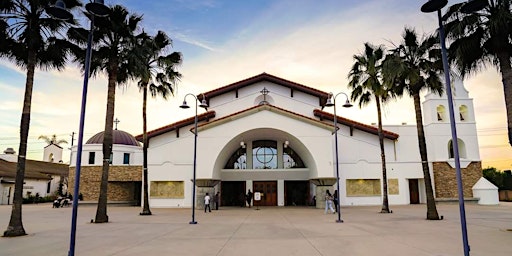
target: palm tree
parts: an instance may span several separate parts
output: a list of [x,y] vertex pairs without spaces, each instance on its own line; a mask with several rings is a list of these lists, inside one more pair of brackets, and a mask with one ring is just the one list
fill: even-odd
[[474,13],[464,14],[460,10],[464,3],[456,4],[450,7],[448,11],[444,17],[447,21],[446,25],[447,37],[452,42],[449,48],[449,55],[451,62],[455,63],[463,77],[479,72],[487,66],[494,66],[501,72],[503,84],[507,115],[509,145],[512,144],[512,82],[511,49],[512,45],[511,40],[512,23],[511,0],[489,0],[487,6],[482,10]]
[[143,126],[143,172],[144,198],[143,209],[140,215],[151,215],[149,204],[148,186],[147,155],[149,143],[147,136],[147,117],[146,113],[147,107],[147,98],[148,90],[153,98],[160,96],[165,99],[171,94],[174,94],[175,88],[181,76],[176,70],[176,66],[180,64],[182,60],[181,53],[176,52],[166,55],[162,55],[168,46],[172,46],[172,42],[164,32],[160,31],[153,37],[144,36],[140,37],[138,56],[133,60],[134,64],[137,68],[135,75],[139,80],[138,84],[139,88],[143,93],[143,104],[142,108]]
[[411,28],[405,28],[403,35],[403,39],[400,45],[390,51],[393,53],[387,56],[384,64],[383,71],[384,83],[392,85],[394,93],[400,96],[407,94],[413,98],[416,118],[418,140],[424,178],[427,201],[427,220],[439,220],[439,216],[437,210],[434,197],[428,162],[427,150],[425,138],[421,108],[420,93],[425,90],[433,92],[441,95],[443,92],[443,85],[439,77],[439,73],[443,71],[438,46],[437,36],[423,36],[419,41],[415,30]]
[[[111,12],[108,18],[95,17],[94,45],[93,50],[90,69],[93,76],[103,71],[107,73],[108,79],[108,87],[104,137],[102,149],[103,153],[103,162],[101,184],[97,210],[95,218],[95,223],[101,223],[108,222],[107,207],[108,179],[110,159],[112,152],[113,136],[113,121],[115,105],[115,90],[117,85],[125,84],[131,78],[132,66],[127,63],[130,55],[134,54],[135,34],[142,16],[131,14],[123,6],[117,5],[111,8]],[[68,38],[79,46],[85,46],[87,42],[87,37],[88,31],[82,28],[74,28],[67,32]],[[73,52],[77,61],[84,63],[85,50],[74,47]]]
[[[30,124],[31,108],[31,101],[34,82],[34,75],[36,67],[44,69],[50,69],[54,68],[60,70],[64,68],[66,62],[67,50],[62,39],[55,38],[61,30],[66,27],[67,22],[50,18],[44,11],[52,1],[47,0],[43,1],[2,0],[0,4],[0,35],[1,39],[0,56],[11,60],[18,66],[26,70],[25,91],[20,126],[20,145],[19,145],[14,197],[9,225],[3,235],[9,237],[26,235],[22,222],[22,207],[23,185],[25,173],[25,158],[27,150],[27,143]],[[73,8],[80,4],[77,0],[70,0],[65,2],[69,8]]]
[[390,91],[382,84],[382,63],[385,56],[384,54],[385,50],[383,46],[374,46],[369,43],[364,43],[365,49],[363,54],[352,56],[355,61],[349,73],[349,88],[352,88],[351,99],[358,102],[359,107],[367,105],[371,102],[373,97],[376,103],[378,118],[378,132],[381,154],[383,185],[383,200],[381,213],[390,213],[388,198],[388,189],[384,143],[384,137],[382,129],[381,104],[391,97]]
[[50,137],[44,135],[40,135],[38,138],[39,139],[43,139],[48,145],[52,145],[53,144],[59,146],[61,144],[65,144],[69,143],[67,141],[63,139],[57,140],[57,136],[55,134]]

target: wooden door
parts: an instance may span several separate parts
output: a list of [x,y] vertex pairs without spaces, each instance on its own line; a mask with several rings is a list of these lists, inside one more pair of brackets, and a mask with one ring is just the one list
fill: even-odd
[[262,193],[261,200],[259,201],[254,201],[254,205],[257,206],[277,206],[277,182],[275,181],[254,181],[253,186],[254,192],[258,192]]
[[419,191],[418,180],[416,179],[409,179],[409,184],[410,200],[410,204],[418,204],[420,203],[419,196]]

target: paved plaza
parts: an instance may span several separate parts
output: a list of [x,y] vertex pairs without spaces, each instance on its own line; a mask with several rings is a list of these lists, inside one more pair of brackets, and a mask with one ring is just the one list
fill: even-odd
[[[345,222],[341,224],[335,222],[337,214],[324,214],[323,209],[303,207],[277,207],[253,208],[225,207],[207,214],[198,208],[195,215],[198,225],[188,224],[191,219],[191,209],[152,209],[153,216],[139,216],[140,208],[124,206],[108,206],[110,224],[90,224],[96,212],[96,205],[80,205],[77,224],[76,255],[142,255],[146,256],[157,255],[301,255],[307,256],[322,255],[404,255],[427,256],[463,255],[458,203],[438,203],[438,211],[445,219],[440,221],[426,221],[426,205],[391,206],[393,214],[379,214],[380,206],[342,207],[342,217]],[[52,209],[51,204],[23,205],[23,221],[27,236],[12,238],[0,237],[0,256],[17,255],[68,255],[72,207]],[[471,203],[466,205],[468,232],[471,255],[492,256],[508,256],[512,254],[512,222],[512,203],[502,203],[498,206],[481,206]],[[0,223],[2,231],[7,227],[12,206],[0,205]]]

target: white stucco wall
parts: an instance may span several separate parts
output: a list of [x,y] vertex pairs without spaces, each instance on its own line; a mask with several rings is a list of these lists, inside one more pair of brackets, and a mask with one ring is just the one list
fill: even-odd
[[[226,181],[245,181],[249,189],[255,180],[276,180],[278,187],[278,205],[284,205],[284,180],[305,180],[315,178],[331,178],[336,176],[335,155],[335,143],[332,124],[325,122],[325,126],[312,124],[309,120],[278,111],[266,109],[254,112],[235,115],[218,122],[216,120],[256,106],[263,98],[260,92],[264,87],[269,91],[267,98],[268,104],[317,120],[313,113],[313,109],[320,109],[318,98],[295,90],[292,99],[290,89],[264,81],[238,89],[238,98],[233,91],[209,99],[210,109],[216,111],[216,117],[207,124],[200,122],[198,131],[196,175],[197,179],[218,179]],[[151,138],[149,150],[149,179],[155,181],[185,181],[185,195],[183,199],[150,199],[152,207],[191,207],[194,143],[194,135],[190,130],[193,125],[179,129],[179,138],[175,130]],[[378,205],[382,203],[382,196],[347,197],[345,185],[347,179],[377,179],[382,181],[382,171],[378,135],[355,129],[351,132],[348,126],[341,125],[338,136],[341,205]],[[397,179],[399,194],[389,196],[390,204],[410,204],[409,179],[418,180],[420,202],[425,203],[424,181],[419,152],[416,124],[407,125],[385,125],[383,129],[400,134],[397,140],[384,139],[388,179]],[[288,140],[290,146],[299,154],[307,167],[302,169],[273,169],[273,171],[224,169],[227,160],[240,146],[242,140],[249,150],[252,145],[252,140],[275,140],[278,144],[278,151],[282,149],[282,143]],[[446,100],[430,94],[425,97],[427,109],[424,115],[429,165],[432,178],[432,161],[448,161],[448,142],[451,138],[449,122],[438,122],[435,107]],[[480,160],[472,102],[464,93],[458,93],[457,111],[460,104],[468,106],[469,118],[464,122],[458,124],[459,136],[464,142],[467,162]],[[247,165],[251,166],[252,160],[248,154]]]
[[[112,149],[113,157],[112,165],[123,165],[124,153],[130,153],[130,163],[127,165],[142,165],[143,160],[142,151],[142,147],[125,145],[118,144],[114,144]],[[101,144],[85,144],[82,148],[82,156],[81,160],[82,166],[98,165],[102,165],[103,153]],[[73,146],[71,149],[71,158],[70,167],[76,166],[77,146]],[[94,164],[89,164],[89,152],[95,152],[95,158]]]

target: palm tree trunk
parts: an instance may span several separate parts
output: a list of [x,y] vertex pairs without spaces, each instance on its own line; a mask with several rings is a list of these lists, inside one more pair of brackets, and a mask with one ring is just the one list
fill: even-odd
[[427,150],[423,125],[421,109],[421,105],[419,93],[415,93],[413,96],[416,118],[419,147],[422,164],[422,168],[424,176],[424,180],[426,193],[427,203],[427,220],[439,220],[439,216],[437,210],[433,192],[432,184],[429,169],[428,163]]
[[512,145],[512,70],[510,60],[510,55],[508,51],[504,51],[497,54],[499,61],[500,70],[502,77],[502,81],[504,90],[504,94],[506,107],[507,118],[508,130],[508,134],[509,144]]
[[23,226],[22,219],[23,188],[25,170],[27,146],[28,135],[30,126],[31,106],[31,102],[33,87],[35,68],[36,60],[37,56],[34,50],[30,50],[28,54],[28,58],[26,82],[22,115],[20,125],[20,141],[16,175],[14,196],[10,221],[6,231],[5,230],[3,236],[8,237],[22,236],[27,234],[26,233]]
[[152,214],[149,207],[148,182],[148,174],[147,161],[148,149],[147,126],[147,117],[146,113],[147,105],[147,82],[143,87],[143,185],[144,189],[143,196],[143,211],[139,215],[150,215]]
[[376,96],[375,97],[378,114],[378,129],[379,141],[381,153],[382,172],[383,186],[383,202],[382,206],[381,213],[390,213],[388,199],[388,189],[387,176],[386,163],[384,145],[384,138],[382,129],[381,106],[380,97]]
[[113,123],[115,107],[116,72],[115,65],[110,66],[114,66],[109,73],[107,104],[106,114],[104,135],[103,146],[103,161],[102,176],[100,188],[100,193],[98,201],[98,205],[95,219],[95,223],[101,223],[108,222],[107,208],[108,190],[108,181],[110,162],[112,151],[113,137]]

